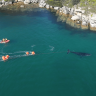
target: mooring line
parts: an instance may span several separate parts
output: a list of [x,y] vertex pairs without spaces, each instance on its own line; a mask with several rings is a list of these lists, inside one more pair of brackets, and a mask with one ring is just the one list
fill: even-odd
[[58,53],[64,53],[66,51],[61,51],[63,52],[56,52],[44,53],[36,54],[34,55],[46,54]]

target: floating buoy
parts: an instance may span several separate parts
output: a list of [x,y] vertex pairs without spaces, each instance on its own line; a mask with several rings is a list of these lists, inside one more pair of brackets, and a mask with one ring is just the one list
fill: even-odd
[[8,59],[9,57],[9,55],[5,55],[7,56],[4,58]]
[[2,56],[2,60],[4,57],[6,56]]
[[6,60],[5,56],[2,56],[2,60],[5,61]]
[[26,55],[29,55],[29,52],[26,52]]
[[35,55],[35,53],[36,52],[32,51],[32,55]]

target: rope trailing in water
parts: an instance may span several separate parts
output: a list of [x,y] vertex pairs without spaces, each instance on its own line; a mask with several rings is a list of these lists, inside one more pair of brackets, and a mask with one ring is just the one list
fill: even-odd
[[46,54],[58,53],[64,53],[66,51],[61,51],[63,52],[56,52],[44,53],[36,54],[34,55]]
[[[34,56],[31,54],[27,54],[29,55],[21,55],[17,56],[19,55],[15,56],[17,55],[13,56],[10,56],[9,59],[13,59],[22,57],[29,56]],[[61,51],[63,52],[54,52],[46,53],[34,54],[35,55],[46,54],[59,53],[64,53],[66,51]]]

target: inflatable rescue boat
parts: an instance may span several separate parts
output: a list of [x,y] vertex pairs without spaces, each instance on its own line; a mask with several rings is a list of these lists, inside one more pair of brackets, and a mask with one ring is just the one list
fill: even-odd
[[11,40],[6,40],[4,41],[0,41],[0,43],[7,43]]

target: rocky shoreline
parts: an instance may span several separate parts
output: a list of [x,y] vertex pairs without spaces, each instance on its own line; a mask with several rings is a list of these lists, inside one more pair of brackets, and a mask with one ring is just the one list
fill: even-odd
[[11,11],[9,12],[14,11],[23,11],[21,12],[26,11],[32,11],[33,8],[38,8],[39,7],[38,4],[32,4],[34,3],[28,4],[24,4],[24,2],[19,2],[11,4],[4,6],[3,5],[0,9],[0,11],[7,11],[5,12],[9,11],[7,12]]
[[76,6],[74,6],[71,8],[70,8],[66,6],[60,7],[62,8],[58,7],[51,6],[47,4],[46,3],[47,0],[28,0],[22,1],[24,0],[17,0],[19,1],[15,0],[14,2],[9,1],[11,2],[6,2],[3,0],[0,2],[0,10],[18,11],[18,10],[23,11],[32,11],[32,8],[38,8],[38,7],[42,8],[46,8],[51,10],[51,12],[56,12],[56,16],[58,16],[57,21],[60,21],[65,22],[71,26],[77,28],[85,29],[89,29],[95,31],[96,31],[96,14],[92,13],[87,14],[89,15],[84,15],[85,11],[86,10],[82,10],[81,6],[80,8],[79,6],[77,10]]
[[39,7],[44,7],[48,9],[54,10],[55,11],[57,16],[58,16],[57,21],[60,21],[65,22],[71,26],[77,28],[85,29],[89,29],[93,31],[96,31],[96,14],[94,13],[89,12],[89,14],[85,15],[85,10],[84,10],[80,7],[79,6],[77,10],[76,6],[71,7],[73,8],[66,7],[68,6],[64,6],[60,8],[61,7],[54,7],[47,4],[45,4],[44,0],[40,0],[43,2],[41,2]]

